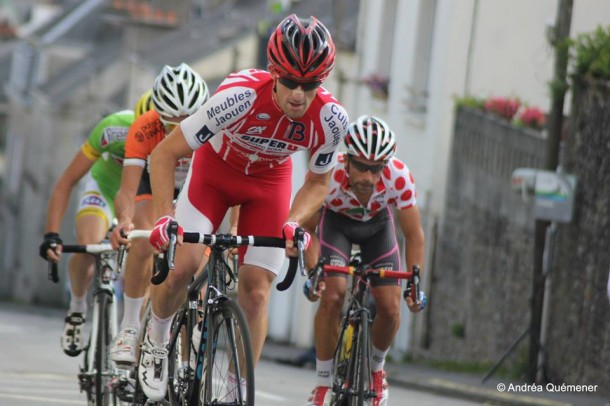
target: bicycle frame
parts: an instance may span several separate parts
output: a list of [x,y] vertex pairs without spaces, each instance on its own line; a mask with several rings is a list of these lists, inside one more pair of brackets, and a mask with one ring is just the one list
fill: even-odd
[[[115,253],[108,241],[103,241],[99,244],[77,245],[63,245],[63,253],[89,254],[95,256],[95,289],[93,293],[93,307],[91,321],[91,329],[86,347],[84,351],[83,364],[78,375],[81,390],[87,393],[88,402],[96,404],[103,402],[104,398],[113,397],[116,404],[116,394],[110,384],[114,379],[118,381],[122,374],[110,364],[108,349],[111,340],[116,334],[118,329],[117,312],[115,297],[115,291],[111,281],[116,280]],[[52,281],[58,282],[56,263],[49,263],[49,276]]]
[[[333,266],[324,264],[324,259],[320,259],[316,270],[313,287],[317,285],[317,279],[324,273],[335,272],[353,275],[346,314],[341,320],[339,334],[333,358],[333,393],[331,405],[342,405],[355,404],[359,406],[376,397],[377,393],[372,389],[370,365],[370,329],[372,322],[371,312],[368,305],[370,291],[369,278],[375,274],[383,278],[394,278],[407,279],[413,283],[414,287],[411,291],[412,298],[419,298],[419,267],[415,266],[412,272],[403,272],[378,269],[370,269],[365,265],[358,264],[354,266]],[[415,304],[419,303],[419,299],[415,300]]]
[[[201,390],[200,385],[203,378],[204,370],[203,372],[204,355],[207,349],[208,333],[211,329],[209,323],[212,316],[215,312],[219,311],[222,303],[231,300],[227,295],[227,291],[228,287],[237,282],[237,274],[233,272],[223,257],[223,251],[227,248],[222,245],[215,245],[210,248],[212,249],[208,265],[207,280],[207,287],[205,297],[205,308],[200,341],[195,372],[195,385],[193,385],[194,392],[197,393]],[[235,331],[229,331],[231,336],[235,336]],[[248,378],[254,381],[254,375]],[[238,385],[237,391],[241,390]]]
[[[230,248],[247,245],[285,248],[284,240],[276,237],[238,236],[223,234],[184,233],[183,241],[187,243],[198,243],[210,246],[211,253],[207,268],[207,285],[204,302],[203,318],[196,363],[194,370],[189,367],[188,373],[169,374],[178,382],[171,381],[170,393],[182,398],[177,400],[189,405],[204,404],[215,404],[226,401],[227,396],[235,397],[246,404],[254,404],[254,365],[249,332],[246,320],[241,309],[227,293],[233,283],[237,283],[237,271],[232,271],[223,256],[223,252]],[[183,307],[174,320],[170,342],[170,366],[175,365],[178,339],[182,326],[186,325],[188,341],[192,338],[199,306],[199,292],[206,278],[202,273],[189,284],[187,308]],[[167,258],[169,272],[172,268],[174,244],[170,243]],[[232,386],[227,377],[230,371],[237,381]],[[187,352],[190,358],[191,344]],[[242,389],[242,382],[247,389]],[[219,382],[222,378],[226,382]]]

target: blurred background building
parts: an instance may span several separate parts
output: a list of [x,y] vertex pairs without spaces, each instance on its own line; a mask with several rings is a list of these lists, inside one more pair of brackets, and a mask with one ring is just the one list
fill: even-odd
[[[427,240],[425,286],[439,298],[431,297],[431,311],[451,286],[433,289],[433,279],[442,279],[444,269],[435,269],[439,255],[459,256],[459,240],[451,253],[440,252],[439,235],[446,223],[446,209],[457,199],[450,187],[452,156],[456,116],[455,99],[470,96],[509,96],[544,109],[551,105],[549,85],[553,76],[554,50],[550,40],[559,2],[555,0],[505,0],[489,2],[477,0],[178,0],[169,2],[161,0],[0,0],[0,145],[0,297],[24,302],[58,304],[65,300],[65,287],[49,284],[44,263],[36,254],[43,232],[47,200],[54,183],[94,125],[105,114],[134,105],[139,95],[149,88],[163,65],[191,64],[214,89],[229,72],[249,67],[266,67],[264,48],[270,29],[284,16],[293,12],[300,16],[317,15],[329,28],[338,47],[337,65],[325,85],[346,107],[351,118],[368,113],[384,118],[398,135],[398,157],[407,163],[415,177]],[[300,293],[300,286],[294,286],[289,294],[274,292],[270,309],[270,338],[305,347],[310,346],[314,307]],[[396,358],[415,351],[426,356],[433,333],[448,330],[447,320],[424,315],[415,319],[405,310],[393,352]],[[606,0],[575,1],[571,21],[571,37],[610,24],[610,3]],[[306,171],[305,156],[295,156],[295,191]],[[72,212],[66,215],[62,231],[65,241],[72,235]],[[605,368],[605,379],[610,383],[610,371]],[[467,294],[477,295],[476,285]]]

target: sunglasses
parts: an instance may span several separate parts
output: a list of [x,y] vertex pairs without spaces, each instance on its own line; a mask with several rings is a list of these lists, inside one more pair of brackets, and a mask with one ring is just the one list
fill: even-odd
[[305,92],[313,90],[318,88],[322,83],[321,81],[301,82],[296,81],[285,77],[279,77],[278,79],[281,84],[291,90],[293,90],[300,86]]
[[164,127],[167,133],[171,132],[176,127],[179,125],[179,122],[170,121],[166,119],[161,116],[159,116],[159,119],[162,124]]
[[364,172],[369,171],[373,174],[378,174],[385,168],[387,164],[385,163],[377,165],[368,165],[361,162],[357,161],[350,157],[349,160],[350,164],[353,164],[354,168],[356,168],[359,172],[366,173]]

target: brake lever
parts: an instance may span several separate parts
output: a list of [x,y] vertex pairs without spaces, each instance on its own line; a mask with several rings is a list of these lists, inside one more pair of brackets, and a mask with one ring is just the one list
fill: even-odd
[[168,231],[170,239],[167,254],[167,258],[168,268],[171,270],[175,269],[174,263],[175,253],[177,241],[178,223],[174,221],[171,221],[168,226]]
[[308,275],[305,269],[305,260],[304,256],[305,248],[304,238],[305,232],[303,228],[299,227],[295,230],[295,239],[297,244],[298,258],[298,264],[301,275],[305,277]]
[[[48,261],[48,279],[52,281],[53,283],[57,283],[59,282],[58,269],[58,265],[57,263],[52,261]],[[51,242],[50,247],[54,252],[57,247],[57,243],[52,243]]]
[[52,261],[48,261],[48,279],[52,281],[53,283],[57,283],[59,282],[58,271],[58,265],[57,263]]
[[415,304],[418,305],[421,303],[420,294],[420,279],[419,272],[420,274],[420,269],[418,265],[413,265],[413,281],[414,291],[415,298],[413,298]]
[[[118,270],[119,274],[122,271],[123,267],[124,257],[127,247],[125,244],[119,244],[119,246],[117,256],[117,262]],[[120,230],[120,236],[123,238],[127,238],[128,236],[129,235],[125,234],[124,230]]]

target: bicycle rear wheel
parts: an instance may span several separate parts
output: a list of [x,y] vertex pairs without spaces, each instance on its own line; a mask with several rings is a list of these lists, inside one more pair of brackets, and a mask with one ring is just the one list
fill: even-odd
[[[206,356],[204,360],[203,371],[200,393],[199,405],[254,405],[254,366],[250,335],[246,321],[242,311],[236,303],[230,300],[223,300],[209,309],[207,327],[207,335]],[[239,384],[245,379],[245,389]],[[235,379],[228,378],[230,372],[234,375]]]

